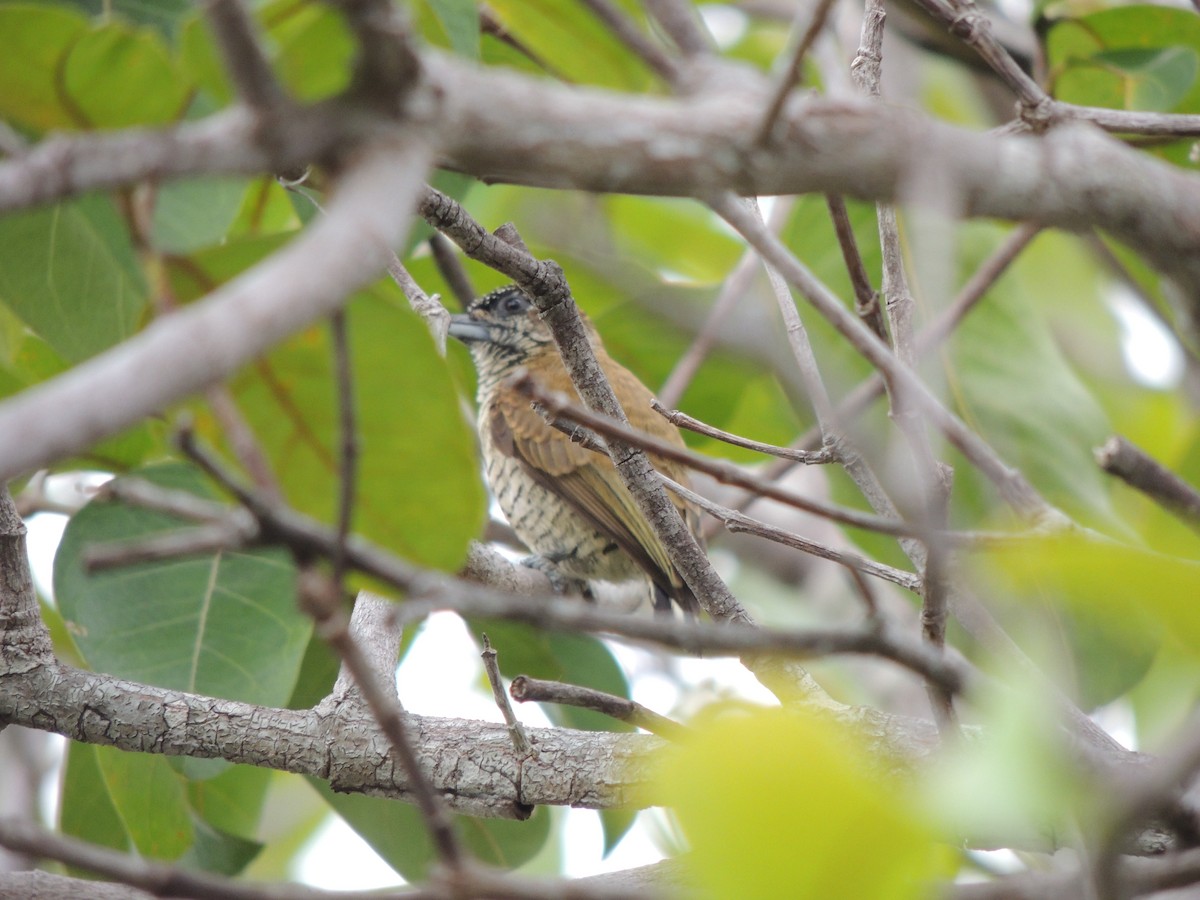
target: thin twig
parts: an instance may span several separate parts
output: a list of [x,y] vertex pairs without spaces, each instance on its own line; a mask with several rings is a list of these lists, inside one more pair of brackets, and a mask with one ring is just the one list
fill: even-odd
[[853,572],[859,572],[886,580],[919,595],[922,589],[922,579],[914,573],[883,564],[857,554],[845,552],[766,523],[716,503],[662,475],[664,483],[672,492],[694,504],[725,525],[731,533],[741,532],[753,534],[839,564]]
[[439,352],[444,355],[449,326],[449,314],[441,303],[437,295],[428,295],[410,274],[396,254],[392,252],[386,266],[387,272],[408,299],[411,308],[424,318],[433,336]]
[[84,548],[81,559],[84,571],[91,574],[110,569],[138,564],[174,560],[187,556],[236,551],[248,547],[250,539],[242,528],[232,522],[188,528],[139,539],[91,544]]
[[914,0],[918,5],[934,18],[947,27],[950,32],[976,51],[985,62],[1015,93],[1023,108],[1022,118],[1032,125],[1045,124],[1051,112],[1052,100],[993,35],[987,17],[972,0]]
[[669,84],[675,84],[680,76],[679,67],[675,60],[670,56],[629,18],[612,0],[582,0],[583,4],[624,44],[653,71]]
[[332,578],[339,592],[343,590],[346,567],[346,543],[350,532],[357,486],[357,467],[359,451],[353,376],[347,317],[344,310],[339,310],[331,318],[330,323],[338,408],[340,445],[336,528],[337,542],[331,562]]
[[[793,33],[800,36],[795,41],[786,65],[780,70],[762,121],[756,133],[755,143],[760,146],[767,143],[787,99],[793,88],[799,81],[804,58],[824,27],[827,16],[835,0],[820,0],[811,15],[803,5],[797,13],[793,26]],[[801,33],[800,28],[806,21],[807,25]]]
[[889,349],[873,334],[780,242],[764,228],[756,216],[751,215],[733,198],[723,197],[713,202],[714,208],[799,290],[853,347],[879,369],[885,378],[897,382],[916,399],[933,422],[978,470],[994,484],[1002,498],[1023,517],[1033,521],[1068,522],[1066,515],[1048,503],[1020,471],[1005,464],[992,448],[940,402],[911,370],[899,362]]
[[915,536],[924,533],[918,526],[808,499],[771,483],[765,482],[724,461],[708,458],[638,431],[572,404],[565,394],[545,389],[528,372],[519,372],[508,382],[514,389],[524,394],[541,407],[544,415],[588,427],[608,439],[614,438],[639,447],[655,455],[679,462],[693,469],[705,472],[722,482],[748,488],[774,500],[841,523],[894,536]]
[[1108,132],[1165,137],[1200,137],[1200,115],[1119,110],[1070,104],[1054,100],[1050,108],[1053,118],[1060,119],[1089,121]]
[[1106,472],[1119,478],[1132,488],[1141,492],[1175,516],[1192,530],[1200,531],[1200,492],[1122,436],[1114,435],[1095,451],[1097,463]]
[[[753,279],[760,269],[759,256],[753,248],[747,247],[723,283],[704,324],[688,349],[679,359],[658,393],[661,402],[667,406],[676,406],[703,362],[718,340],[726,319],[749,296]],[[778,197],[773,205],[767,226],[776,234],[784,226],[794,206],[794,197]]]
[[822,465],[835,461],[833,455],[826,449],[808,451],[774,445],[752,440],[717,428],[701,421],[679,410],[666,408],[656,398],[651,402],[651,407],[675,426],[736,446],[807,465]]
[[370,663],[350,631],[350,621],[343,608],[341,588],[326,576],[310,567],[302,569],[298,583],[298,593],[301,605],[314,619],[318,632],[337,653],[354,680],[364,701],[394,750],[409,780],[413,796],[440,860],[452,874],[468,866],[469,858],[454,831],[449,813],[421,766],[411,741],[398,698],[382,686],[379,673]]
[[241,413],[227,384],[222,383],[208,389],[205,393],[205,398],[212,413],[228,441],[230,450],[258,488],[277,497],[282,497],[282,491],[267,455],[249,423]]
[[827,204],[855,297],[855,311],[866,326],[885,342],[889,340],[881,309],[879,292],[873,288],[863,262],[844,199],[839,195],[826,195]]
[[679,49],[685,58],[700,57],[712,54],[715,48],[713,40],[703,23],[696,8],[686,0],[645,0],[645,7]]
[[278,884],[259,884],[241,879],[235,880],[211,873],[197,871],[100,846],[47,830],[32,822],[0,817],[0,845],[38,859],[54,860],[110,878],[159,897],[203,897],[212,900],[282,900],[314,898],[333,898],[349,900],[368,900],[379,895],[377,891],[327,891],[294,883]]
[[441,276],[462,309],[467,309],[477,296],[475,289],[465,268],[453,250],[450,242],[439,232],[434,231],[430,236],[428,242],[432,256]]
[[669,740],[679,740],[690,732],[688,728],[632,700],[587,687],[533,678],[525,675],[518,675],[510,684],[510,692],[513,698],[520,702],[545,702],[588,709],[630,724]]
[[242,101],[260,113],[277,110],[288,98],[275,76],[255,32],[255,26],[244,3],[239,0],[211,0],[206,6],[208,19],[224,63],[224,67]]
[[424,591],[393,607],[398,622],[405,625],[421,620],[436,611],[449,610],[465,617],[493,618],[520,622],[555,631],[600,633],[711,656],[721,655],[770,654],[804,659],[841,653],[879,656],[914,672],[918,677],[935,679],[954,693],[968,688],[976,674],[961,662],[935,655],[923,644],[880,629],[819,629],[785,630],[733,624],[633,616],[597,608],[594,604],[553,602],[495,591],[480,590],[476,585],[474,590],[452,591]]
[[497,659],[497,652],[491,645],[485,632],[482,636],[483,648],[480,655],[491,687],[493,697],[505,720],[515,751],[522,755],[528,754],[531,748],[523,725],[516,716],[503,686]]
[[[875,514],[887,520],[900,520],[900,513],[863,454],[854,446],[847,431],[837,419],[835,409],[827,391],[802,319],[788,284],[778,270],[764,256],[763,263],[782,318],[793,354],[815,414],[823,448],[828,448],[867,500]],[[900,544],[919,569],[925,564],[925,546],[920,542],[903,537]],[[763,224],[756,207],[749,204],[739,204],[734,198],[726,198],[730,204],[740,206],[740,213],[753,220],[760,229]]]
[[[921,517],[932,530],[944,530],[948,514],[950,473],[935,457],[920,408],[906,387],[885,375],[891,406],[890,415],[909,446],[916,483],[916,495]],[[895,356],[900,363],[915,370],[918,361],[913,326],[915,305],[905,268],[895,204],[879,202],[876,207],[878,232],[882,254],[882,289]],[[923,575],[921,622],[923,636],[937,652],[943,651],[948,616],[946,574],[941,546],[931,543],[909,555]],[[858,53],[851,70],[860,89],[873,98],[881,95],[882,44],[885,15],[883,0],[867,0]],[[952,698],[933,684],[929,685],[930,702],[944,738],[956,731]]]

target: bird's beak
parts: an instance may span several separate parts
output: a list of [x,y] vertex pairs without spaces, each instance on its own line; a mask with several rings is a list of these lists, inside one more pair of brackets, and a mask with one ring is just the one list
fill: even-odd
[[487,325],[479,322],[467,314],[455,314],[450,316],[449,335],[465,343],[487,341],[491,339],[491,333]]

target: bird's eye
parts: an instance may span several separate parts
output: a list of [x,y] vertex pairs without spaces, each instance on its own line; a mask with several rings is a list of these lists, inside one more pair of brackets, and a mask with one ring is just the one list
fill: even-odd
[[525,307],[525,303],[523,299],[514,295],[506,298],[502,305],[503,311],[508,314],[514,314],[521,311]]

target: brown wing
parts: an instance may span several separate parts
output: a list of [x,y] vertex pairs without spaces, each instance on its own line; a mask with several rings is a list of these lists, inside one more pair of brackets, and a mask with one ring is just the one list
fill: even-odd
[[612,463],[606,456],[573,443],[563,434],[550,426],[521,397],[494,401],[489,428],[496,447],[520,461],[534,480],[561,498],[635,560],[654,582],[673,594],[682,584],[663,547],[621,483]]
[[[685,445],[678,429],[651,407],[652,395],[632,374],[614,361],[605,370],[611,382],[618,383],[628,379],[621,393],[625,407],[625,411],[632,427],[683,449]],[[691,487],[687,468],[678,463],[650,453],[651,462],[659,472],[686,487]],[[699,540],[700,511],[668,490],[668,496],[680,512],[693,535]]]

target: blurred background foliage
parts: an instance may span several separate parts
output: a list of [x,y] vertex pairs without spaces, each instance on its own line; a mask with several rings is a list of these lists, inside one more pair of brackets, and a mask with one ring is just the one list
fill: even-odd
[[[1123,739],[1153,750],[1194,705],[1197,692],[1197,536],[1098,471],[1092,449],[1120,432],[1194,483],[1200,482],[1194,346],[1163,335],[1178,323],[1169,288],[1131,253],[1100,236],[1041,233],[947,342],[923,357],[923,374],[1000,454],[1078,522],[1121,540],[1121,553],[1081,545],[1024,546],[974,557],[963,573],[1022,643],[1084,708],[1122,709]],[[119,343],[178,306],[194,302],[285,244],[313,214],[311,202],[266,178],[203,177],[88,196],[0,219],[0,396],[13,395]],[[663,786],[713,885],[757,885],[747,896],[774,896],[772,885],[804,885],[798,896],[828,896],[838,873],[857,872],[872,896],[910,895],[920,880],[966,864],[931,848],[934,834],[964,811],[910,799],[883,810],[837,747],[842,735],[810,736],[824,727],[734,708],[718,713]],[[54,569],[55,601],[45,609],[64,656],[123,677],[271,705],[310,705],[326,691],[336,668],[291,602],[294,574],[285,555],[266,552],[84,576],[77,557],[87,542],[149,534],[178,524],[139,510],[87,506],[70,520]],[[282,876],[326,809],[336,810],[402,875],[419,878],[429,866],[429,844],[412,809],[390,801],[334,795],[324,784],[218,762],[162,759],[73,744],[58,788],[61,829],[99,843],[226,873]],[[742,244],[697,202],[653,197],[598,196],[475,183],[458,175],[437,177],[487,228],[514,221],[533,253],[558,260],[613,354],[655,388],[662,385],[703,324]],[[488,515],[464,399],[473,392],[471,365],[458,346],[444,359],[393,283],[382,278],[348,304],[362,454],[354,529],[418,564],[455,571]],[[184,0],[0,2],[0,117],[31,142],[56,132],[102,131],[199,119],[231,104],[231,90],[197,6]],[[1039,5],[1021,32],[1040,44],[1038,71],[1056,96],[1079,105],[1200,114],[1200,20],[1188,9],[1067,1]],[[409,6],[424,43],[440,51],[550,79],[636,92],[667,93],[667,88],[575,0],[418,0]],[[302,511],[329,521],[336,500],[338,436],[328,330],[323,325],[294,336],[232,378],[228,390],[265,449],[285,497]],[[769,291],[760,275],[745,294],[677,406],[717,427],[785,445],[814,423]],[[996,816],[1078,809],[1078,792],[1051,747],[1030,742],[1030,691],[979,709],[1012,751],[965,758],[929,792],[946,799],[966,785],[1005,784]],[[307,0],[263,0],[251,4],[276,73],[297,98],[319,100],[346,87],[355,44],[334,8]],[[883,60],[893,98],[970,128],[994,125],[993,84],[974,67],[940,53],[936,26],[913,32],[889,40]],[[921,322],[930,321],[1014,226],[980,221],[948,228],[908,215],[901,220]],[[227,440],[204,398],[196,398],[59,466],[146,477],[203,494],[213,491],[172,449],[170,422],[186,412],[211,443]],[[858,610],[846,583],[803,570],[789,580],[716,540],[717,558],[750,608],[785,624],[817,622],[830,604],[852,619]],[[557,677],[628,695],[628,680],[603,642],[487,623],[506,672]],[[725,55],[765,72],[786,47],[793,4],[704,5]],[[528,823],[460,821],[463,834],[488,863],[553,870],[559,820],[543,809]],[[797,198],[781,236],[818,277],[850,303],[852,292],[822,197]],[[1011,525],[992,488],[949,447],[938,449],[956,470],[951,518],[964,529]],[[801,308],[826,380],[838,398],[871,372],[825,323]],[[853,425],[855,439],[887,479],[898,482],[904,455],[880,403]],[[794,854],[753,855],[810,820],[822,823],[828,852],[806,854],[801,882]],[[403,249],[404,263],[427,292],[451,296],[430,256],[423,225]],[[849,201],[852,223],[874,284],[881,277],[874,205]],[[881,704],[886,698],[838,663],[817,666],[840,695]],[[1136,140],[1135,146],[1191,171],[1192,142]],[[841,538],[896,566],[907,563],[891,540],[855,532]],[[842,6],[835,45],[847,65],[857,45],[858,8]],[[849,505],[866,506],[846,477],[828,471],[818,489]],[[756,456],[690,434],[694,448],[750,465]],[[613,728],[591,715],[547,709],[556,725]],[[613,811],[604,818],[606,850],[618,842],[633,817]],[[758,766],[722,767],[732,741],[744,754],[775,753]],[[498,274],[469,261],[464,264],[479,293],[502,283]],[[620,0],[624,12],[645,25],[639,3]],[[808,85],[830,80],[810,59]],[[699,779],[713,788],[703,799],[686,789]],[[763,814],[802,807],[802,820]]]

